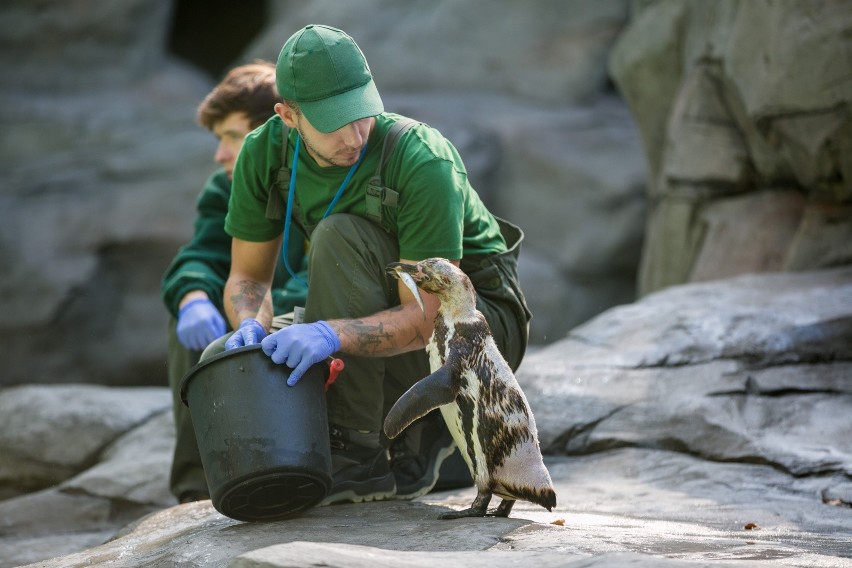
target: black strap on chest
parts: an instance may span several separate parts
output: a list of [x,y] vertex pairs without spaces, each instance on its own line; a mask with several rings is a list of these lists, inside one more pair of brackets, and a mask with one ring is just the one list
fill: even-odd
[[[379,163],[374,174],[369,181],[366,191],[366,213],[368,218],[390,231],[390,228],[383,215],[383,207],[396,207],[398,203],[399,193],[393,189],[386,187],[382,180],[382,173],[387,162],[403,134],[419,122],[409,118],[402,118],[394,123],[388,130],[384,139]],[[289,189],[291,170],[288,164],[288,129],[285,124],[283,132],[282,165],[279,169],[276,179],[269,191],[265,217],[272,220],[282,220],[286,213],[286,202]],[[305,236],[309,236],[312,228],[304,226],[298,213],[298,202],[294,199],[292,221]]]
[[265,217],[271,220],[282,220],[286,213],[286,202],[288,193],[291,174],[291,169],[288,164],[289,128],[282,122],[283,135],[282,138],[282,165],[278,171],[277,177],[273,184],[269,189]]
[[396,207],[398,203],[399,193],[395,190],[385,186],[382,181],[382,173],[387,160],[391,156],[398,141],[406,131],[418,123],[414,119],[402,118],[391,126],[384,139],[380,160],[375,172],[368,184],[366,191],[366,216],[390,232],[390,228],[383,217],[383,207]]

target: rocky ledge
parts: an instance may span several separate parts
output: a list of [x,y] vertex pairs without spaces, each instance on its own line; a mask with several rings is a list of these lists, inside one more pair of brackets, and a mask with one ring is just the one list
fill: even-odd
[[166,489],[173,431],[166,388],[113,388],[82,385],[14,387],[0,392],[0,481],[0,566],[58,567],[215,566],[249,567],[321,566],[431,566],[437,564],[498,567],[525,564],[547,567],[745,566],[852,567],[852,297],[852,268],[807,273],[752,276],[667,288],[633,304],[610,309],[551,346],[530,354],[517,374],[537,417],[542,447],[557,490],[558,506],[552,512],[519,502],[509,519],[437,520],[439,512],[468,505],[474,489],[429,494],[412,502],[396,501],[315,508],[296,518],[270,523],[242,523],[218,514],[209,501],[175,506]]

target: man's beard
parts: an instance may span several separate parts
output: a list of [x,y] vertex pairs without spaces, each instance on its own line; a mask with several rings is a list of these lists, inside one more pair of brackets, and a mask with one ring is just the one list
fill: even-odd
[[297,128],[303,144],[308,148],[318,163],[322,160],[323,163],[319,165],[324,167],[330,165],[341,167],[348,167],[353,165],[356,161],[351,161],[343,162],[335,156],[330,157],[320,152],[310,141],[305,135],[301,128]]

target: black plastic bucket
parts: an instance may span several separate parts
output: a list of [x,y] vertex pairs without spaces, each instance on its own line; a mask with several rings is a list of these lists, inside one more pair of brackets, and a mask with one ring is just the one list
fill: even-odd
[[276,365],[260,349],[258,344],[226,351],[197,364],[182,378],[181,399],[189,407],[213,506],[221,513],[236,520],[249,521],[272,521],[286,518],[316,505],[328,494],[331,486],[331,463],[324,384],[326,375],[321,364],[312,366],[294,387],[285,384],[290,371],[286,365]]

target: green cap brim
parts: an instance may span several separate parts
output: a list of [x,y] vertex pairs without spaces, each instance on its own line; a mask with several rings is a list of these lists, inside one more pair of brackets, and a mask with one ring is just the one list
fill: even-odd
[[383,102],[372,79],[364,85],[337,95],[316,101],[299,101],[298,104],[301,111],[314,128],[323,133],[333,132],[352,122],[380,114],[384,111]]

